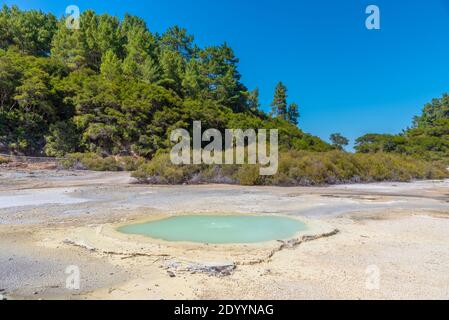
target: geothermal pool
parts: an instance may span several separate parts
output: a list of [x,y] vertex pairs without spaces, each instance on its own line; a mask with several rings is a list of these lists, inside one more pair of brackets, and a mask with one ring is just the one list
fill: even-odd
[[299,232],[307,229],[306,224],[298,220],[291,218],[276,216],[250,216],[210,215],[206,216],[200,215],[189,215],[185,216],[177,216],[159,220],[138,224],[129,225],[118,228],[119,232],[130,234],[142,235],[157,239],[169,241],[181,241],[201,243],[221,244],[250,243],[289,239]]

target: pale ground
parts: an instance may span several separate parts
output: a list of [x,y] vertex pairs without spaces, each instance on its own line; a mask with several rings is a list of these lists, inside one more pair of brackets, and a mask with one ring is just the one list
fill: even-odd
[[[407,183],[385,183],[304,188],[248,187],[220,185],[186,186],[149,186],[133,184],[127,173],[112,173],[56,171],[0,170],[0,294],[10,299],[68,298],[73,299],[350,299],[449,299],[449,181],[430,181]],[[210,213],[279,214],[292,216],[305,220],[311,226],[311,234],[328,236],[283,248],[281,242],[272,242],[255,245],[216,246],[159,242],[149,239],[121,235],[114,231],[116,224],[150,218],[187,213]],[[231,275],[219,277],[186,270],[186,264],[236,263],[236,267]],[[67,266],[78,266],[82,283],[79,291],[66,289]],[[328,234],[336,229],[340,232],[334,235]]]

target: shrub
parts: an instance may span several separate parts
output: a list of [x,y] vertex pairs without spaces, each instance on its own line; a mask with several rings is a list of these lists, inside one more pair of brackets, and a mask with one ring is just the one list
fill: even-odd
[[258,185],[263,183],[264,178],[259,173],[259,169],[260,169],[258,165],[244,165],[239,168],[239,169],[235,175],[239,184],[244,185]]
[[122,171],[123,169],[120,165],[118,161],[113,157],[106,157],[104,158],[96,154],[92,153],[76,153],[68,155],[66,160],[61,160],[61,165],[66,168],[79,169],[98,171]]
[[181,166],[173,165],[171,162],[168,154],[163,154],[154,157],[151,162],[147,162],[142,165],[134,172],[133,172],[132,176],[136,178],[142,182],[147,182],[163,184],[176,184],[183,183],[187,181],[189,177],[189,173],[192,169],[189,170],[188,166]]
[[134,171],[138,169],[141,165],[145,163],[145,159],[144,158],[128,156],[126,156],[118,158],[118,161],[123,170],[128,171]]
[[11,161],[10,159],[6,157],[0,156],[0,164],[6,164],[10,162]]
[[46,144],[44,148],[45,154],[52,157],[62,157],[66,154],[76,151],[77,147],[80,143],[79,138],[79,134],[74,124],[70,122],[58,122],[50,126],[49,133],[45,137]]
[[134,171],[145,164],[145,158],[127,156],[119,157],[107,156],[109,157],[102,157],[94,153],[74,153],[66,156],[66,159],[60,161],[61,166],[67,169],[92,170],[95,171]]
[[318,152],[298,151],[289,151],[280,153],[278,173],[272,176],[259,176],[259,165],[188,165],[178,166],[171,164],[168,154],[162,154],[142,165],[132,174],[141,182],[172,184],[183,183],[236,183],[244,185],[277,185],[288,186],[303,185],[301,186],[383,181],[409,181],[415,179],[440,179],[449,177],[445,164],[441,162],[430,162],[401,155],[381,153],[369,154],[354,154],[341,151]]

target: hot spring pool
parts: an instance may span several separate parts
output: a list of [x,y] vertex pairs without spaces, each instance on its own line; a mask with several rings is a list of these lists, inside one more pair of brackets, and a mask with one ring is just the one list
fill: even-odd
[[177,216],[159,220],[138,224],[129,225],[118,228],[118,231],[124,233],[142,235],[157,239],[169,241],[183,241],[201,243],[221,244],[240,243],[254,243],[275,240],[281,240],[290,238],[300,231],[308,229],[304,223],[295,219],[277,216],[242,216],[212,215],[208,216],[198,215],[190,215],[186,216]]

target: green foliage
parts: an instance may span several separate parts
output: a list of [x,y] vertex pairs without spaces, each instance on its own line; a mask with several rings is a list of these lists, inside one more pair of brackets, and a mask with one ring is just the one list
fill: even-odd
[[76,151],[97,153],[103,156],[118,155],[142,156],[148,158],[170,147],[169,134],[175,128],[191,129],[193,120],[202,120],[204,129],[216,128],[223,132],[227,128],[279,128],[282,147],[321,151],[333,148],[318,138],[305,134],[294,125],[298,116],[296,104],[285,110],[282,117],[272,118],[259,110],[258,90],[250,91],[241,83],[238,68],[238,59],[227,44],[199,48],[185,29],[175,26],[160,35],[150,33],[142,19],[126,14],[122,22],[106,14],[98,15],[90,9],[82,13],[80,19],[80,29],[68,29],[64,16],[57,22],[53,16],[34,11],[21,11],[16,7],[4,7],[0,14],[0,46],[6,49],[0,53],[0,143],[12,152],[32,155],[45,153],[56,157]]
[[295,125],[298,125],[298,120],[300,116],[299,112],[299,108],[298,104],[294,103],[293,103],[291,104],[290,104],[288,109],[287,118],[289,122]]
[[60,163],[64,168],[71,169],[77,169],[99,171],[121,171],[122,169],[117,161],[114,157],[106,157],[104,158],[96,154],[92,153],[75,153],[66,155],[66,159],[60,161]]
[[16,88],[16,94],[13,99],[18,103],[19,107],[26,113],[31,112],[52,118],[54,109],[49,100],[50,98],[50,92],[48,83],[49,81],[49,74],[37,67],[31,68],[25,71],[23,77],[22,84]]
[[181,166],[173,165],[171,162],[168,154],[165,154],[154,157],[153,160],[142,165],[134,172],[133,172],[132,176],[136,178],[142,182],[149,182],[163,184],[178,184],[186,181],[192,174],[195,169],[193,167],[195,166]]
[[56,30],[57,20],[52,14],[46,14],[36,10],[24,11],[20,11],[17,6],[7,7],[5,4],[0,12],[0,48],[7,48],[10,46],[15,46],[19,48],[21,52],[34,55],[46,56],[50,51],[51,41]]
[[333,145],[337,147],[338,149],[342,150],[345,145],[346,147],[349,143],[349,140],[343,136],[339,133],[333,133],[332,135],[331,133],[330,139]]
[[103,76],[105,80],[114,81],[112,80],[117,79],[121,76],[122,72],[122,67],[121,62],[117,56],[112,50],[108,50],[105,54],[102,59],[102,63],[100,67],[100,72],[102,76]]
[[[58,117],[67,114],[59,94],[52,88],[55,77],[60,76],[61,68],[57,63],[47,58],[36,57],[22,54],[16,48],[12,47],[6,51],[0,50],[0,144],[6,147],[7,151],[28,154],[41,154],[45,143],[44,136],[52,123],[56,121]],[[56,105],[63,108],[59,110]]]
[[124,156],[125,157],[120,157],[119,156],[118,161],[120,165],[123,170],[128,171],[136,171],[139,167],[145,163],[145,159],[140,157]]
[[48,135],[45,136],[46,143],[44,149],[46,155],[53,157],[63,157],[65,154],[74,153],[77,149],[80,143],[78,130],[74,124],[70,122],[65,122],[61,121],[51,125],[49,131]]
[[255,113],[259,112],[260,105],[259,98],[259,89],[257,88],[249,92],[248,93],[248,106],[249,110]]
[[273,100],[271,104],[272,110],[272,114],[282,119],[287,120],[288,119],[287,106],[287,89],[285,85],[281,82],[279,82],[276,86]]
[[430,103],[426,104],[423,110],[422,115],[414,119],[414,128],[420,128],[427,127],[437,125],[438,120],[449,119],[449,96],[446,92],[442,97],[437,99],[433,99]]
[[74,153],[70,154],[67,154],[65,160],[60,160],[60,164],[65,168],[70,169],[77,169],[99,171],[133,171],[144,164],[145,162],[144,158],[126,156],[124,157],[112,157],[114,156],[104,157],[100,156],[94,153]]
[[[273,100],[271,104],[272,110],[271,114],[276,117],[283,120],[287,121],[294,125],[298,125],[298,120],[300,115],[299,112],[299,107],[297,103],[292,103],[289,105],[287,105],[287,88],[281,81],[276,86]],[[258,90],[257,95],[258,97]]]
[[66,23],[63,18],[58,24],[58,28],[54,36],[52,41],[51,52],[51,57],[56,60],[65,65],[69,69],[73,71],[87,65],[87,57],[85,49],[83,46],[83,36],[80,30],[72,30],[67,28]]
[[260,174],[259,167],[258,165],[242,165],[244,166],[240,166],[236,174],[234,175],[239,184],[244,185],[257,185],[261,184],[264,179]]
[[13,97],[15,92],[15,88],[20,84],[19,80],[21,76],[21,69],[16,65],[11,56],[2,51],[0,54],[0,108],[3,113],[13,102]]
[[366,154],[352,154],[339,151],[321,152],[321,153],[305,151],[289,151],[280,153],[279,170],[274,176],[259,176],[259,165],[198,165],[178,166],[171,163],[168,154],[157,155],[153,160],[140,166],[133,174],[140,182],[170,184],[189,183],[236,183],[246,185],[274,185],[291,186],[300,185],[305,186],[344,183],[384,181],[409,181],[413,179],[436,179],[447,178],[449,175],[444,164],[440,163],[432,163],[410,157],[386,153]]
[[173,26],[168,29],[163,35],[161,39],[161,46],[170,50],[170,51],[177,52],[183,57],[188,60],[193,57],[197,49],[193,43],[194,37],[188,34],[186,29],[182,28],[178,26]]
[[424,107],[421,117],[415,117],[413,127],[406,130],[401,134],[397,135],[377,134],[368,134],[361,137],[356,140],[356,151],[363,153],[389,152],[408,155],[419,158],[433,161],[437,160],[441,160],[449,164],[449,96],[445,93],[441,99],[435,99]]
[[[299,112],[297,103],[287,104],[287,88],[281,83],[277,84],[272,105],[273,117],[260,110],[259,91],[246,89],[238,69],[238,58],[227,44],[199,48],[185,29],[174,26],[161,35],[151,33],[142,19],[127,14],[122,21],[106,14],[98,15],[90,9],[82,13],[79,30],[67,29],[64,16],[58,22],[54,16],[37,11],[22,11],[15,7],[4,7],[0,12],[0,150],[29,155],[67,156],[64,166],[97,170],[131,170],[140,180],[161,183],[225,182],[247,184],[317,184],[355,181],[398,180],[445,176],[438,165],[433,168],[428,162],[384,153],[398,153],[431,160],[449,159],[449,98],[446,94],[425,107],[422,116],[415,119],[415,125],[400,135],[367,135],[358,139],[356,147],[360,154],[353,155],[335,151],[348,142],[340,135],[335,135],[331,145],[314,136],[303,132],[297,127]],[[171,131],[180,127],[191,131],[194,120],[202,121],[203,130],[215,128],[223,133],[226,128],[278,129],[281,154],[280,172],[272,177],[260,177],[256,166],[172,166],[166,155],[172,145],[169,139]]]

